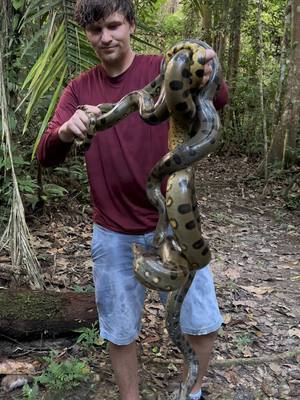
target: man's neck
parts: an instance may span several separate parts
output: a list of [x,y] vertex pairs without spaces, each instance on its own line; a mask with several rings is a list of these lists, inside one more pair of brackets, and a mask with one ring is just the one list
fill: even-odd
[[128,56],[124,62],[115,64],[110,64],[102,63],[102,65],[106,72],[109,77],[116,77],[120,75],[128,69],[131,65],[134,59],[135,55],[135,53],[131,50],[128,54]]

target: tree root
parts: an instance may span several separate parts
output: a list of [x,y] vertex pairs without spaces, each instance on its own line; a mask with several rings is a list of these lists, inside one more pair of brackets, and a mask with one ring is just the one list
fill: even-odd
[[[212,368],[228,368],[233,366],[242,365],[256,365],[265,363],[276,362],[284,360],[291,359],[300,354],[300,347],[293,350],[277,354],[273,356],[267,356],[248,358],[241,358],[222,360],[215,360],[211,361],[210,366]],[[183,364],[183,359],[162,359],[157,357],[153,358],[149,358],[143,357],[143,362],[146,363],[174,364],[179,365]]]

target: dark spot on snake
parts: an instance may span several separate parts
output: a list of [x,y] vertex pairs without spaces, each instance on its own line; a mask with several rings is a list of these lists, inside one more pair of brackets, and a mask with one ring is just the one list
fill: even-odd
[[169,158],[166,162],[165,160],[165,165],[166,167],[170,167],[171,165],[171,161]]
[[156,87],[156,81],[152,81],[154,82],[151,82],[151,86],[152,88]]
[[179,297],[178,295],[178,301],[181,303],[183,303],[184,297],[180,295]]
[[192,157],[196,155],[197,153],[194,149],[190,148],[189,151],[189,156],[193,156]]
[[181,189],[185,189],[188,185],[188,180],[186,179],[182,179],[178,184]]
[[209,251],[209,248],[207,247],[206,246],[202,253],[203,256],[207,255]]
[[190,90],[188,89],[186,90],[182,93],[182,97],[185,98],[189,97],[190,93]]
[[204,243],[204,241],[205,240],[201,239],[199,240],[193,244],[193,248],[197,249],[201,249],[199,248],[203,247]]
[[198,69],[195,73],[198,78],[199,78],[203,77],[204,73],[204,70],[202,69]]
[[176,90],[174,91],[181,90],[183,89],[183,82],[178,80],[174,80],[170,82],[169,85],[171,89],[172,90]]
[[187,62],[189,57],[188,57],[183,53],[179,52],[174,56],[174,60],[176,60],[180,61],[184,63]]
[[177,103],[175,107],[177,111],[181,112],[185,111],[188,107],[187,103],[185,102],[180,102],[182,103]]
[[216,140],[214,138],[210,140],[210,144],[215,144]]
[[182,77],[185,78],[189,78],[191,74],[190,73],[189,69],[186,68],[182,70]]
[[197,131],[193,130],[191,130],[190,134],[189,132],[189,137],[192,137],[196,135],[197,133]]
[[179,165],[182,163],[181,157],[177,154],[175,154],[173,158],[176,164]]
[[201,54],[198,58],[198,60],[197,60],[199,64],[204,65],[205,63],[205,57],[202,55]]
[[149,118],[145,118],[145,121],[150,124],[156,124],[160,122],[157,116],[153,114],[153,116],[152,114]]
[[191,230],[195,228],[196,226],[195,221],[192,220],[185,224],[185,227],[189,230]]
[[178,206],[178,212],[181,214],[186,214],[190,212],[191,212],[191,208],[190,204],[182,204]]
[[192,119],[194,116],[194,111],[193,110],[189,110],[185,115],[186,118]]
[[170,279],[172,280],[176,280],[177,278],[177,274],[173,272],[171,272],[170,275]]

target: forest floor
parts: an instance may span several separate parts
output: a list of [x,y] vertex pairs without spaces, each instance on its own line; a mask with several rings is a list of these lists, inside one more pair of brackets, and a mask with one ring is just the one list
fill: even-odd
[[[219,304],[224,320],[213,354],[212,363],[204,383],[205,399],[237,400],[274,399],[300,399],[300,306],[300,212],[286,209],[281,195],[282,183],[275,181],[265,182],[251,176],[257,166],[245,158],[225,158],[211,157],[201,163],[197,175],[197,190],[205,235],[209,240],[213,255],[212,265]],[[71,290],[92,287],[92,266],[90,256],[91,219],[77,203],[74,209],[62,207],[31,220],[30,227],[42,265],[45,279],[59,290]],[[146,300],[143,327],[138,344],[141,358],[142,396],[143,400],[166,399],[166,393],[180,383],[181,356],[177,349],[172,346],[164,325],[164,310],[155,292],[149,292]],[[82,399],[107,400],[119,398],[112,375],[106,345],[101,344],[88,351],[88,364],[93,374],[92,382],[84,383],[72,391],[56,394],[42,390],[37,399]],[[44,351],[39,343],[39,352],[34,351],[38,342],[17,343],[9,340],[0,345],[1,358],[24,360],[31,363],[37,360],[51,348],[57,350],[61,359],[75,356],[84,359],[87,355],[81,347],[75,344],[76,338],[43,340]],[[10,399],[23,398],[20,391],[9,394],[0,389],[0,399]],[[15,357],[27,351],[27,356]]]

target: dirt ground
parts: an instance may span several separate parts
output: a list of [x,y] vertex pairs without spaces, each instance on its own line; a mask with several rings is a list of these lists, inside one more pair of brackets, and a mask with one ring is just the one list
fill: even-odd
[[[300,399],[300,309],[299,305],[300,261],[300,212],[288,210],[281,195],[283,187],[281,182],[273,180],[267,183],[252,176],[257,166],[246,158],[226,159],[213,156],[199,164],[196,183],[204,234],[209,240],[213,255],[212,265],[219,304],[224,320],[213,354],[212,363],[204,384],[205,398],[217,400]],[[91,220],[84,205],[75,204],[73,209],[64,206],[30,220],[31,231],[35,238],[35,245],[43,270],[44,279],[57,289],[66,290],[90,289],[92,285],[90,250]],[[143,327],[138,344],[141,362],[142,396],[143,400],[166,399],[166,393],[179,384],[182,359],[177,349],[172,346],[164,325],[164,310],[155,292],[148,292],[143,321]],[[107,400],[119,398],[112,375],[106,347],[102,345],[89,352],[89,365],[94,374],[93,382],[81,385],[71,393],[57,394],[43,392],[40,398],[51,399],[96,399]],[[25,360],[31,363],[47,353],[53,347],[66,356],[81,356],[80,349],[74,345],[76,338],[70,338],[22,343],[2,337],[0,348],[1,359]],[[18,389],[9,395],[0,388],[0,399],[22,398]]]

